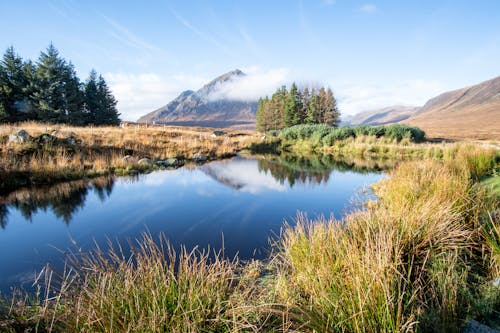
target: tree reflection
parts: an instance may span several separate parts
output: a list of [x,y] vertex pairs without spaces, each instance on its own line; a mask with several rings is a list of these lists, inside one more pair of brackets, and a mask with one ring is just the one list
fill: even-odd
[[296,183],[305,184],[312,184],[319,185],[328,182],[330,175],[333,170],[342,171],[354,171],[360,173],[368,173],[382,170],[388,167],[383,161],[355,160],[339,159],[341,158],[331,155],[318,155],[300,156],[288,154],[280,155],[266,155],[258,159],[258,168],[259,172],[270,173],[274,179],[278,180],[283,185],[286,180],[292,188]]
[[111,195],[115,180],[112,176],[96,178],[90,181],[82,180],[62,183],[46,187],[32,188],[22,189],[11,193],[5,197],[0,197],[0,227],[5,228],[7,224],[10,208],[14,208],[18,210],[26,220],[31,221],[34,215],[40,211],[45,212],[49,210],[53,212],[56,217],[69,224],[78,210],[84,207],[87,196],[90,190],[94,190],[101,201],[105,200]]

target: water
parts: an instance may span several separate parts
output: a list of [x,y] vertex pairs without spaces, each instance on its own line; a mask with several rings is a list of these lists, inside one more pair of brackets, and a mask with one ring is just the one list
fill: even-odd
[[146,231],[155,236],[163,232],[175,247],[183,244],[190,248],[196,247],[220,249],[224,241],[225,255],[231,257],[237,254],[243,259],[266,257],[269,247],[269,238],[278,236],[285,220],[292,225],[299,211],[307,213],[309,217],[333,215],[338,218],[353,207],[353,199],[360,201],[360,190],[382,178],[383,174],[362,169],[352,170],[351,166],[326,159],[304,159],[277,157],[262,159],[238,157],[230,160],[213,162],[204,165],[156,172],[132,178],[101,178],[90,181],[79,181],[43,188],[17,191],[0,200],[0,291],[7,292],[11,286],[29,287],[35,273],[47,263],[60,268],[65,258],[64,250],[75,249],[73,241],[84,250],[92,249],[96,243],[104,246],[108,239],[118,240],[125,245],[128,240],[134,240]]

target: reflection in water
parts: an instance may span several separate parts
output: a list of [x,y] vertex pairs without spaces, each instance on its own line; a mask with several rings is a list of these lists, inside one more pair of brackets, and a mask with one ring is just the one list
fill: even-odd
[[[369,163],[369,161],[340,161],[329,155],[300,156],[281,154],[283,155],[265,155],[257,159],[257,168],[254,167],[253,160],[241,157],[236,157],[230,160],[214,162],[201,166],[200,170],[219,183],[238,191],[256,194],[268,190],[283,192],[288,184],[291,188],[297,183],[302,185],[309,184],[319,185],[328,183],[332,170],[343,171],[353,170],[359,173],[369,173],[384,168],[378,163]],[[91,180],[82,180],[35,188],[22,189],[11,193],[5,197],[0,197],[0,228],[6,228],[10,208],[18,209],[26,220],[31,221],[33,216],[40,210],[44,211],[51,210],[57,218],[69,224],[77,211],[85,205],[86,198],[90,190],[94,191],[102,202],[111,195],[115,180],[113,176],[96,178]],[[141,178],[137,177],[127,177],[130,182],[137,181]]]
[[86,198],[90,190],[94,190],[101,201],[103,201],[111,195],[114,184],[114,178],[110,176],[97,178],[90,180],[82,180],[62,183],[51,186],[46,186],[38,188],[34,188],[22,189],[11,193],[5,197],[0,197],[0,227],[5,228],[8,221],[9,209],[13,208],[18,210],[26,220],[31,221],[33,216],[41,210],[44,211],[51,210],[57,218],[63,220],[66,224],[70,223],[73,216],[79,209],[84,207]]
[[292,224],[299,211],[312,217],[333,215],[338,218],[345,212],[354,207],[351,199],[359,190],[384,176],[380,173],[366,173],[367,167],[353,167],[348,163],[339,163],[328,157],[262,156],[258,159],[239,157],[229,160],[211,162],[204,165],[142,174],[134,178],[122,177],[116,179],[109,177],[63,183],[52,186],[20,190],[0,198],[0,221],[4,228],[0,233],[0,267],[0,293],[14,286],[29,287],[35,274],[48,263],[58,271],[64,268],[65,251],[78,244],[78,251],[89,251],[97,245],[105,248],[110,239],[119,241],[127,252],[127,244],[146,231],[154,235],[164,233],[174,247],[223,249],[228,259],[238,255],[242,260],[266,258],[269,248],[269,238],[278,236],[285,220]]

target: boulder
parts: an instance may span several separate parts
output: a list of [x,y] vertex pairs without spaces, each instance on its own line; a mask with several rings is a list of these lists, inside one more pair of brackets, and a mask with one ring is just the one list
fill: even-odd
[[208,159],[206,155],[199,153],[195,153],[193,157],[193,161],[197,163],[202,163],[207,161]]
[[26,143],[30,141],[31,141],[32,138],[31,137],[25,130],[21,129],[12,134],[10,134],[8,140],[9,143],[13,142],[14,143]]
[[56,142],[57,138],[54,136],[50,134],[40,134],[42,135],[38,136],[37,141],[41,144],[45,144],[52,143]]
[[183,164],[182,162],[175,158],[167,158],[169,159],[161,160],[160,160],[155,163],[159,166],[166,167],[171,167],[176,168],[182,166]]
[[151,159],[147,158],[143,158],[138,161],[138,163],[139,165],[144,166],[150,166],[154,165],[154,164]]

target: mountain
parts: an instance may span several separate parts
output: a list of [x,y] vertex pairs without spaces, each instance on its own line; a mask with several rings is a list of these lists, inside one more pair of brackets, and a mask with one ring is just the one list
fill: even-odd
[[500,76],[490,80],[471,86],[443,93],[427,101],[423,107],[393,106],[375,110],[367,111],[345,118],[343,125],[375,125],[395,123],[403,123],[419,127],[425,131],[428,137],[486,139],[500,139]]
[[240,127],[255,128],[257,101],[246,101],[232,100],[216,97],[218,91],[225,85],[240,79],[247,75],[241,71],[237,69],[219,76],[196,91],[187,90],[183,92],[176,98],[164,106],[145,115],[138,119],[138,122],[149,123],[194,126],[221,127]]
[[412,125],[419,126],[431,137],[467,138],[486,139],[500,139],[500,76],[493,79],[471,86],[444,93],[431,99],[414,115],[402,122]]
[[343,122],[343,124],[348,125],[381,125],[398,122],[407,119],[411,116],[415,114],[419,109],[418,107],[396,105],[394,106],[386,107],[384,108],[366,111],[357,114],[353,116],[347,117]]

